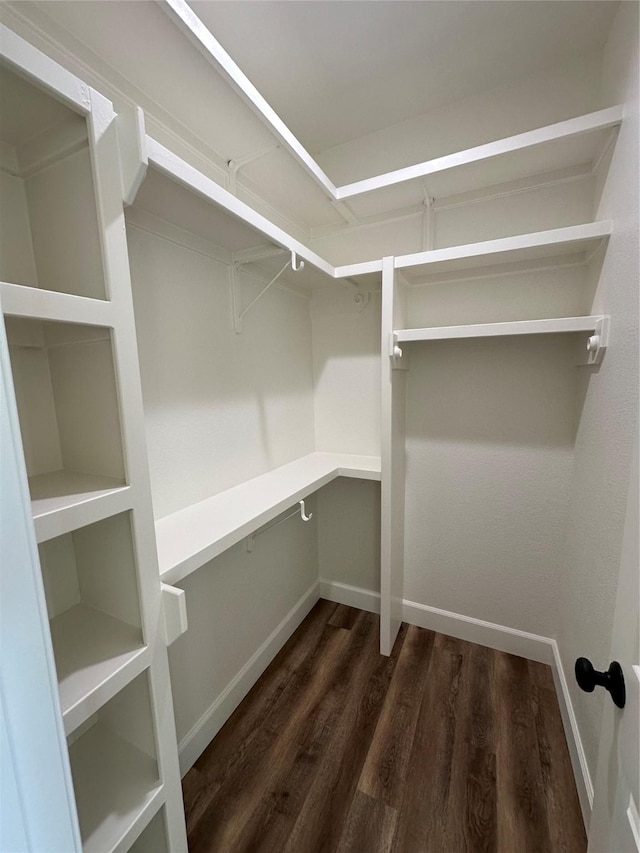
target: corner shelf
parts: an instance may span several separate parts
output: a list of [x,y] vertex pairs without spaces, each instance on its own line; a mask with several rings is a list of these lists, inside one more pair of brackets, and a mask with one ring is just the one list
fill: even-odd
[[601,315],[591,316],[555,318],[494,323],[395,330],[394,337],[397,342],[429,341],[504,336],[509,336],[571,332],[595,332],[604,319]]
[[340,476],[380,481],[381,470],[379,457],[374,457],[315,452],[156,521],[156,533],[161,580],[168,584],[176,583],[201,566],[244,538],[294,504]]

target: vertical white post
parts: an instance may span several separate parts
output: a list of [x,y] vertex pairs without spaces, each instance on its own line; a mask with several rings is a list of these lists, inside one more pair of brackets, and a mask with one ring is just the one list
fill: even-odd
[[394,328],[404,325],[403,292],[401,285],[396,280],[393,257],[387,257],[383,259],[382,284],[381,363],[381,462],[382,466],[381,487],[381,603],[380,648],[382,654],[390,655],[402,618],[404,531],[405,445],[405,427],[406,371],[398,368],[398,359],[394,356],[392,337]]

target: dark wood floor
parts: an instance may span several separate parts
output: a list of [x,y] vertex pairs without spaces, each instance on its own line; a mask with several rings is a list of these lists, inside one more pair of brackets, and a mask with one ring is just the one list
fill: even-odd
[[584,853],[586,840],[559,711],[549,667],[411,626],[403,626],[390,658],[378,654],[379,617],[325,601],[319,602],[183,781],[190,853],[239,853],[243,851],[354,853],[457,853],[472,851]]

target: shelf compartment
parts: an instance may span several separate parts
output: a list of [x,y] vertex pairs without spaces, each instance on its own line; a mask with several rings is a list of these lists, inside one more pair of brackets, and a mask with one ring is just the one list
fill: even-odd
[[163,791],[159,776],[147,674],[146,671],[116,695],[71,738],[69,753],[84,853],[104,853],[127,850],[149,821],[149,816],[158,810]]
[[65,730],[70,734],[149,664],[141,626],[139,594],[129,513],[123,513],[50,540],[38,546],[54,650]]
[[164,814],[164,809],[161,809],[152,819],[148,825],[130,848],[128,853],[169,853],[169,849],[167,839],[166,824]]
[[395,257],[395,269],[403,269],[403,274],[409,284],[416,283],[431,275],[463,270],[470,270],[510,263],[534,262],[544,258],[549,258],[570,256],[583,262],[609,239],[612,229],[612,224],[609,220],[521,235]]
[[0,192],[2,199],[0,218],[0,280],[50,291],[65,292],[100,299],[106,298],[99,230],[86,119],[25,79],[4,68],[0,68],[0,88],[3,94],[0,109]]
[[6,315],[45,320],[94,325],[113,326],[113,306],[110,302],[64,293],[42,290],[32,287],[0,281],[0,303],[2,312]]
[[161,578],[163,582],[170,584],[176,583],[295,504],[339,476],[376,480],[380,479],[380,458],[316,452],[301,458],[158,520],[155,525]]
[[394,339],[399,343],[406,342],[463,339],[487,337],[576,332],[595,332],[603,320],[603,316],[593,316],[554,318],[496,323],[409,329],[394,330]]
[[[30,485],[33,512],[40,540],[45,535],[56,535],[56,515],[73,509],[80,523],[96,520],[94,503],[126,488],[117,391],[110,329],[102,327],[7,317],[6,325],[21,432]],[[89,511],[83,517],[83,507]]]

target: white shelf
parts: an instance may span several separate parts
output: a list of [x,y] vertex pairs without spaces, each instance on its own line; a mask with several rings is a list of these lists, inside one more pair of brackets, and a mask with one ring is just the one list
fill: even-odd
[[56,662],[62,711],[66,734],[70,733],[86,720],[148,665],[147,648],[143,645],[141,630],[89,606],[80,604],[50,620],[51,632]]
[[113,310],[111,302],[101,300],[6,282],[0,282],[0,304],[3,314],[52,321],[56,321],[108,327],[113,326]]
[[84,853],[107,853],[128,848],[127,841],[135,838],[147,819],[150,811],[155,811],[162,792],[157,762],[98,722],[69,748]]
[[156,521],[156,533],[161,580],[169,584],[177,582],[245,537],[298,501],[303,499],[339,476],[373,480],[380,480],[380,457],[359,456],[316,452],[304,457]]
[[342,200],[416,179],[428,177],[429,194],[438,197],[447,196],[494,184],[566,168],[571,165],[597,162],[609,142],[611,130],[622,122],[624,109],[621,105],[612,107],[467,149],[346,185],[337,188],[337,197]]
[[113,478],[72,471],[62,470],[29,478],[32,511],[36,532],[37,541],[42,542],[86,525],[131,508],[131,493],[130,487]]
[[608,220],[480,242],[395,257],[395,268],[406,270],[405,276],[410,283],[424,275],[485,267],[503,264],[580,254],[583,261],[608,238],[612,230],[612,223]]
[[394,335],[397,342],[426,341],[458,339],[485,337],[543,334],[571,332],[595,332],[599,323],[603,320],[603,316],[584,316],[494,323],[395,330]]

